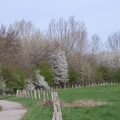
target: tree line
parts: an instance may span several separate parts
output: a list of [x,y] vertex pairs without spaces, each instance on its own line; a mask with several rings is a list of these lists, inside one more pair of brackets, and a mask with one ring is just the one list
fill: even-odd
[[20,20],[22,21],[17,21],[7,27],[2,24],[0,28],[0,72],[0,83],[3,83],[5,80],[8,90],[12,92],[19,88],[24,87],[24,80],[32,75],[36,69],[40,69],[40,73],[44,76],[47,82],[51,85],[53,85],[54,73],[51,67],[50,61],[51,57],[51,53],[55,51],[60,49],[65,52],[66,59],[68,64],[69,84],[79,83],[83,84],[88,82],[91,83],[107,81],[120,81],[120,52],[119,54],[120,48],[120,31],[110,34],[104,46],[108,49],[105,52],[103,49],[103,44],[99,35],[95,33],[90,37],[88,37],[87,27],[86,27],[84,22],[76,20],[74,16],[70,16],[67,20],[63,18],[60,18],[56,20],[54,19],[51,20],[48,26],[48,28],[44,33],[38,28],[30,21]]

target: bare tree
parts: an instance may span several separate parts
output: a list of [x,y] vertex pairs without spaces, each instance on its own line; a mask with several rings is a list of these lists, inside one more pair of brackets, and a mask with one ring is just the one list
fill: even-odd
[[18,57],[21,47],[20,39],[17,32],[14,30],[9,28],[7,29],[2,25],[0,29],[0,60],[1,62],[5,62],[16,65],[18,60]]
[[90,52],[90,54],[97,54],[99,51],[100,53],[100,51],[102,48],[101,40],[98,34],[93,34],[91,38],[91,41],[89,45],[90,50],[89,48]]
[[10,25],[10,28],[16,31],[18,34],[21,40],[22,48],[21,55],[18,62],[21,67],[27,67],[31,65],[31,64],[35,64],[39,62],[39,61],[45,57],[43,57],[45,53],[45,51],[44,53],[45,49],[46,42],[45,40],[42,32],[37,28],[36,28],[34,24],[30,21],[21,20],[21,21],[16,22]]
[[51,21],[49,25],[47,33],[47,37],[49,40],[58,41],[59,41],[61,46],[64,51],[65,49],[65,51],[67,55],[72,52],[80,52],[78,53],[83,54],[85,50],[87,42],[87,33],[86,28],[84,22],[76,21],[74,17],[75,16],[72,16],[67,19],[69,20],[66,20],[62,18],[58,19],[57,21],[53,19]]
[[112,69],[112,68],[116,68],[119,67],[120,61],[120,31],[115,33],[114,33],[110,35],[109,34],[108,40],[106,44],[109,51],[109,57],[106,58],[107,62],[104,62],[108,67]]
[[106,44],[107,44],[107,48],[112,51],[114,52],[117,51],[115,52],[120,51],[120,31],[115,33],[114,33],[110,35],[109,34],[108,40]]

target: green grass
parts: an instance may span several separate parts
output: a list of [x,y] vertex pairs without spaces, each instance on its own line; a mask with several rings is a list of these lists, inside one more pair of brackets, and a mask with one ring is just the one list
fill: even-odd
[[[119,115],[120,107],[120,86],[119,84],[117,85],[113,85],[97,86],[91,87],[77,88],[61,90],[58,90],[58,94],[60,99],[66,102],[72,102],[76,100],[80,100],[82,99],[87,100],[92,99],[96,101],[106,101],[112,103],[108,105],[107,105],[92,107],[72,107],[70,108],[66,107],[62,108],[62,112],[63,120],[120,120],[120,113]],[[28,110],[28,111],[22,120],[51,120],[52,118],[53,110],[53,106],[39,106],[37,105],[38,101],[34,102],[36,101],[29,99],[17,98],[13,96],[14,97],[7,97],[4,99],[9,100],[16,101],[22,103]]]
[[64,100],[66,102],[71,102],[77,100],[83,99],[85,100],[92,99],[98,101],[107,101],[111,103],[110,105],[105,106],[87,107],[82,107],[66,108],[62,108],[63,118],[65,120],[120,120],[120,113],[119,115],[120,107],[120,103],[119,105],[120,99],[120,85],[105,85],[107,86],[102,86],[88,87],[72,89],[68,89],[59,91],[59,98]]

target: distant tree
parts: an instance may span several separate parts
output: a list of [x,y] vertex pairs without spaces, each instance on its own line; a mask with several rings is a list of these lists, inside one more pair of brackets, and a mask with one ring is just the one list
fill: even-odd
[[67,19],[69,20],[66,20],[63,18],[58,19],[57,21],[53,19],[51,21],[48,28],[47,33],[47,37],[49,40],[58,41],[59,41],[59,42],[61,46],[63,51],[64,50],[66,52],[67,58],[68,56],[71,52],[79,52],[77,53],[82,54],[86,51],[87,45],[87,31],[85,25],[85,23],[80,21],[76,21],[74,16],[72,16]]
[[120,31],[115,33],[114,33],[110,35],[109,34],[108,40],[106,44],[107,44],[107,48],[113,52],[117,52],[118,51],[119,53],[120,49]]
[[17,65],[19,58],[19,54],[21,49],[21,45],[20,40],[18,33],[14,30],[9,28],[8,29],[2,25],[0,29],[0,61],[2,62],[9,63],[13,65]]
[[90,49],[89,48],[89,53],[93,55],[94,54],[96,54],[101,51],[102,47],[101,40],[98,34],[93,34],[91,37],[91,41],[89,45]]
[[30,66],[38,63],[45,58],[46,54],[45,50],[46,42],[44,38],[43,33],[37,28],[36,28],[34,24],[30,21],[20,20],[22,21],[18,21],[10,25],[10,28],[15,30],[18,34],[21,40],[22,47],[21,58],[19,59],[19,63],[22,68],[26,68]]
[[107,41],[106,44],[109,52],[107,53],[106,57],[103,57],[102,60],[104,64],[105,65],[111,69],[112,69],[120,67],[120,31],[115,33],[114,33],[110,35],[109,36]]
[[[108,53],[101,55],[100,60],[99,58],[99,63],[102,64],[110,69],[112,69],[120,67],[120,54],[119,53],[117,54],[113,52],[114,53],[110,52],[106,52]],[[100,55],[99,54],[99,56],[100,56]]]

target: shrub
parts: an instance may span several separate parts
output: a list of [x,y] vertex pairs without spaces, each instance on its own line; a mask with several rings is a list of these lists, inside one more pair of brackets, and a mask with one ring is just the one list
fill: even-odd
[[4,95],[5,94],[5,90],[6,86],[5,82],[2,76],[1,63],[0,64],[0,95]]
[[109,77],[110,79],[109,73],[110,71],[108,70],[110,69],[103,65],[100,65],[97,70],[98,72],[98,77],[99,75],[98,81],[109,81],[110,80]]
[[119,81],[120,83],[120,66],[119,68],[116,68],[116,70],[114,70],[115,74],[114,72],[115,78],[114,82],[115,81]]
[[46,62],[42,62],[36,65],[37,66],[32,66],[27,69],[25,75],[26,73],[26,78],[31,78],[33,83],[35,81],[36,81],[35,75],[35,71],[38,70],[40,71],[40,75],[41,75],[46,79],[44,80],[48,82],[48,84],[52,84],[53,75],[53,71],[49,64]]
[[70,68],[68,72],[69,76],[69,83],[72,84],[76,82],[77,80],[77,74],[75,70],[71,69]]
[[53,71],[49,64],[47,62],[44,62],[40,63],[38,66],[37,64],[37,69],[40,70],[40,74],[46,79],[44,80],[48,82],[48,84],[52,84],[53,80],[52,82],[53,76]]
[[5,95],[5,91],[6,87],[5,80],[4,82],[3,78],[0,78],[0,95]]
[[24,86],[24,78],[25,80],[24,73],[22,72],[23,71],[18,68],[8,65],[4,64],[4,66],[3,64],[1,68],[2,72],[3,73],[1,73],[3,77],[4,81],[5,79],[6,87],[6,92],[9,93],[15,93],[17,89],[22,89]]

